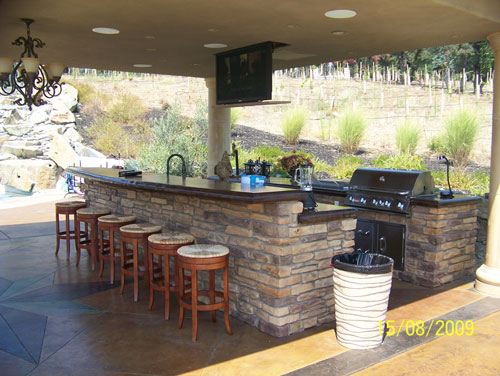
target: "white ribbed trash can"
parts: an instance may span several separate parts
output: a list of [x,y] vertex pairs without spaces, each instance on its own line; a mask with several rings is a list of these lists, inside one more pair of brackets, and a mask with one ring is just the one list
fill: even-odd
[[338,255],[332,258],[334,291],[335,300],[336,331],[338,343],[350,349],[368,349],[377,347],[383,342],[389,296],[392,283],[392,273],[394,261],[389,257],[378,254],[354,253]]

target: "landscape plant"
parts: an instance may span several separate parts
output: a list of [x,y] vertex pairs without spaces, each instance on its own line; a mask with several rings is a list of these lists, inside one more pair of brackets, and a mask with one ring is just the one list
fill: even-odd
[[445,130],[443,135],[445,150],[455,163],[457,167],[464,167],[468,162],[479,128],[477,115],[467,110],[463,110],[452,116],[447,119],[445,125]]
[[243,112],[240,107],[235,107],[230,109],[230,126],[231,130],[234,129],[234,128],[236,124],[241,118],[243,114]]
[[[482,196],[489,191],[490,177],[484,171],[479,171],[470,173],[462,169],[450,169],[450,184],[453,191],[458,190],[467,194]],[[441,171],[431,172],[434,179],[436,187],[440,187],[444,189],[448,189],[448,186],[446,178],[446,172]]]
[[122,158],[129,158],[134,156],[137,148],[138,144],[135,140],[134,134],[118,123],[113,121],[106,117],[98,117],[87,129],[87,133],[89,137],[93,142],[94,147],[95,147],[107,156],[114,155],[118,157],[119,154]]
[[[166,173],[166,163],[169,156],[176,153],[181,154],[184,158],[186,163],[188,176],[206,176],[208,155],[207,144],[208,114],[207,106],[203,104],[197,107],[194,118],[190,119],[181,115],[179,105],[174,105],[169,108],[163,117],[154,119],[152,123],[152,137],[150,142],[142,147],[138,152],[136,164],[140,169],[160,173]],[[181,163],[179,158],[174,158],[171,163],[170,173],[174,175],[181,175]]]
[[141,99],[134,95],[126,93],[118,95],[111,103],[107,114],[109,118],[113,121],[124,124],[129,124],[134,122],[141,118],[145,113],[146,111]]
[[364,164],[362,159],[358,157],[350,155],[344,155],[336,161],[333,167],[333,171],[332,176],[339,179],[347,179],[351,177],[356,169],[360,167]]
[[283,132],[284,137],[287,143],[292,145],[297,144],[305,124],[306,116],[307,113],[305,109],[301,107],[296,107],[286,112],[282,121],[281,127]]
[[415,154],[415,153],[421,134],[420,130],[416,124],[411,121],[407,120],[401,124],[396,128],[396,132],[395,136],[396,140],[396,143],[399,153],[404,154]]
[[373,166],[379,168],[395,169],[414,170],[428,170],[422,158],[416,155],[406,154],[395,154],[393,155],[382,155],[370,161]]
[[343,152],[349,154],[353,154],[357,152],[366,127],[366,123],[363,115],[359,111],[353,110],[348,110],[342,114],[338,121],[336,133],[341,145]]

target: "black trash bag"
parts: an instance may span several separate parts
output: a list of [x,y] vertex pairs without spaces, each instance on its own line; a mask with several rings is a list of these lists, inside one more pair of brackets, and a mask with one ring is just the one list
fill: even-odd
[[394,263],[393,259],[384,255],[373,253],[354,252],[352,253],[346,253],[338,255],[332,257],[331,262],[332,266],[341,270],[357,273],[366,274],[382,274],[392,272]]

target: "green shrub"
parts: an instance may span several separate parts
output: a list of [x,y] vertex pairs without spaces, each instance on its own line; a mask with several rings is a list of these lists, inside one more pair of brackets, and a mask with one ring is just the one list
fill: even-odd
[[297,144],[301,133],[305,124],[306,116],[306,110],[302,108],[298,107],[286,112],[283,120],[281,126],[283,133],[285,139],[288,144]]
[[232,130],[238,121],[239,120],[242,118],[243,112],[241,108],[237,107],[234,107],[230,109],[230,129]]
[[335,164],[334,169],[332,176],[339,179],[343,179],[350,178],[356,169],[363,166],[363,160],[358,157],[349,155],[345,155],[338,159]]
[[417,147],[418,142],[420,138],[420,129],[413,122],[407,121],[398,126],[396,130],[396,144],[398,149],[400,153],[414,154]]
[[140,98],[134,95],[128,94],[120,94],[112,103],[109,108],[108,113],[109,118],[113,121],[121,123],[130,123],[135,121],[145,114],[146,110]]
[[479,129],[477,116],[469,111],[464,110],[447,119],[445,126],[444,141],[445,149],[448,154],[455,162],[457,166],[462,167],[467,163]]
[[[166,173],[166,161],[170,155],[176,153],[181,154],[185,159],[187,170],[189,176],[206,176],[208,153],[207,146],[208,112],[206,105],[200,105],[196,110],[194,118],[192,120],[182,116],[178,105],[173,105],[167,111],[165,115],[161,118],[152,120],[152,137],[149,143],[138,150],[137,163],[138,168],[159,173]],[[181,175],[181,163],[179,158],[173,158],[171,164],[171,174],[176,175]]]
[[374,167],[381,168],[393,169],[416,170],[427,170],[427,167],[423,161],[421,157],[415,155],[405,154],[388,155],[382,155],[377,158],[370,160]]
[[348,154],[353,154],[359,149],[359,145],[364,133],[366,126],[365,120],[363,116],[360,112],[356,111],[348,111],[343,114],[338,121],[337,130],[337,136],[340,140],[341,146],[344,152]]
[[69,80],[71,81],[65,80],[65,82],[71,85],[77,89],[78,93],[78,99],[79,103],[85,104],[89,102],[90,98],[95,95],[96,95],[96,91],[93,85],[84,82]]
[[446,152],[446,149],[444,143],[444,139],[443,135],[435,135],[437,136],[433,136],[427,146],[431,152],[437,153],[441,154]]
[[138,145],[134,137],[120,124],[112,121],[105,117],[98,117],[87,130],[88,135],[93,142],[93,145],[105,155],[115,154],[117,157],[119,153],[121,157],[126,158],[134,156]]
[[283,151],[277,147],[269,146],[262,145],[252,149],[251,153],[253,156],[253,160],[260,158],[269,162],[270,163],[276,163],[277,159],[283,154]]
[[[489,191],[490,178],[484,171],[480,171],[472,173],[468,173],[461,169],[452,169],[450,172],[450,184],[453,190],[457,190],[474,195],[482,196]],[[430,172],[434,178],[436,186],[444,189],[448,189],[448,186],[445,172]]]

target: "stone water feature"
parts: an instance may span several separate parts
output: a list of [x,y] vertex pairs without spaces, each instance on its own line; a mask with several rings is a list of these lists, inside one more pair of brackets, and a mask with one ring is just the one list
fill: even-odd
[[65,84],[61,95],[48,101],[43,106],[35,107],[30,111],[28,107],[15,105],[16,96],[0,96],[0,185],[5,185],[24,191],[30,191],[54,188],[64,169],[69,166],[78,165],[81,157],[106,158],[102,154],[82,144],[82,138],[76,129],[75,114],[78,103],[78,92],[72,85]]

